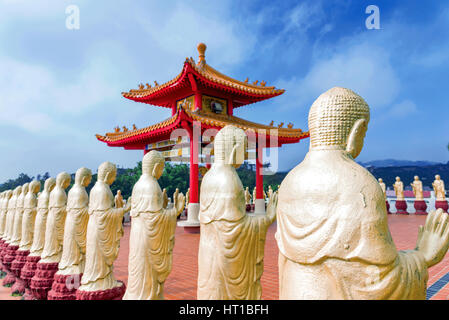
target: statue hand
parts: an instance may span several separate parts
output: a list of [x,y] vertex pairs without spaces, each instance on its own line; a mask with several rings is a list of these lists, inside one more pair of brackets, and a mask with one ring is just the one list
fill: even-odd
[[422,253],[426,261],[427,267],[431,267],[441,261],[444,257],[449,247],[449,234],[448,215],[441,209],[429,212],[424,227],[420,225],[418,236],[416,250]]
[[269,202],[267,206],[267,216],[272,220],[274,220],[276,216],[277,205],[278,201],[278,193],[277,191],[272,193],[269,199]]
[[131,209],[131,202],[132,198],[130,196],[127,201],[126,205],[124,209],[124,213],[126,213],[130,211]]

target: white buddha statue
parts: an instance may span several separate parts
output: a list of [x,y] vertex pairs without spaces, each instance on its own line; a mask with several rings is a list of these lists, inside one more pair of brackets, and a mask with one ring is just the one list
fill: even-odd
[[273,194],[267,209],[267,213],[262,215],[246,214],[246,207],[243,186],[235,169],[243,163],[246,144],[246,136],[243,130],[232,125],[228,125],[219,131],[214,140],[215,159],[211,168],[204,177],[201,186],[200,210],[199,217],[201,225],[201,230],[198,259],[198,282],[197,299],[241,300],[260,299],[262,293],[260,281],[263,271],[264,248],[267,229],[274,222],[277,202],[277,193]]
[[425,226],[420,228],[416,249],[397,252],[388,228],[384,195],[378,181],[364,168],[354,161],[361,151],[370,116],[369,108],[364,99],[348,89],[335,87],[322,94],[312,105],[309,115],[310,149],[303,161],[286,176],[279,189],[278,220],[277,240],[279,249],[279,299],[425,299],[428,275],[427,269],[440,261],[444,256],[449,245],[449,229],[446,224],[448,216],[440,210],[429,213]]
[[183,194],[176,190],[173,196],[174,204],[170,209],[164,207],[164,195],[157,181],[162,175],[164,168],[164,158],[160,152],[152,150],[145,155],[142,162],[142,175],[134,186],[132,192],[131,215],[132,219],[129,243],[128,282],[124,300],[164,300],[164,283],[171,271],[172,265],[172,252],[174,245],[177,216],[183,211],[185,202]]
[[121,298],[125,291],[125,286],[122,282],[115,279],[113,272],[113,264],[117,257],[120,245],[120,240],[123,234],[122,220],[125,213],[130,211],[130,203],[129,198],[125,207],[121,208],[114,208],[114,197],[111,191],[110,186],[116,179],[117,170],[115,164],[108,162],[104,162],[99,166],[98,173],[98,179],[90,193],[89,200],[89,220],[87,228],[86,245],[86,254],[84,272],[81,280],[81,284],[76,293],[76,300],[93,300],[102,299],[109,300]]

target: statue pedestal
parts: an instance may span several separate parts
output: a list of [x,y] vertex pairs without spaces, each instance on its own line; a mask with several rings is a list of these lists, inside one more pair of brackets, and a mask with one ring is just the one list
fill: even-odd
[[21,271],[21,280],[23,280],[25,284],[25,294],[23,295],[23,299],[26,300],[35,300],[35,299],[32,294],[31,289],[29,288],[31,280],[34,276],[37,265],[41,257],[37,256],[29,256],[26,258],[26,262]]
[[126,288],[125,284],[121,281],[119,281],[122,285],[111,289],[95,291],[87,291],[77,290],[76,293],[76,300],[122,300],[123,295],[125,294]]
[[263,199],[256,199],[255,201],[254,214],[265,214],[265,200]]
[[180,221],[176,224],[180,227],[184,227],[184,231],[188,233],[200,233],[200,223],[198,218],[199,214],[199,203],[189,203],[188,207],[188,211],[187,220],[181,221]]
[[387,214],[391,214],[390,210],[390,206],[388,201],[386,199],[386,204]]
[[16,279],[16,278],[14,274],[11,270],[11,266],[12,262],[15,258],[15,254],[19,247],[20,246],[13,246],[9,245],[7,249],[6,253],[3,257],[3,265],[6,267],[7,271],[7,275],[3,280],[3,286],[10,286],[15,283]]
[[81,282],[82,274],[64,275],[60,275],[56,273],[54,276],[54,281],[52,285],[52,289],[48,293],[48,300],[76,300],[76,292],[79,287]]
[[3,266],[1,254],[3,252],[6,245],[5,241],[2,239],[0,239],[0,279],[3,279],[6,275],[6,271],[7,271],[5,267]]
[[437,200],[435,203],[435,208],[437,209],[441,209],[446,212],[448,212],[449,206],[448,201],[444,200]]
[[48,291],[51,289],[54,279],[54,275],[58,270],[58,263],[45,263],[39,262],[36,269],[35,274],[31,280],[30,286],[33,296],[38,300],[46,300]]
[[21,276],[21,271],[26,262],[27,256],[29,255],[29,251],[27,250],[17,250],[15,259],[12,263],[11,266],[11,270],[14,274],[16,277],[16,281],[12,288],[12,294],[18,294],[22,295],[25,293],[25,289],[26,285],[25,281],[20,278]]
[[427,215],[426,208],[427,210],[427,205],[425,201],[423,200],[415,200],[414,205],[415,210],[416,210],[415,214],[418,215]]
[[396,214],[403,214],[408,215],[409,213],[407,211],[407,204],[405,200],[397,200],[395,204],[395,206],[397,210]]

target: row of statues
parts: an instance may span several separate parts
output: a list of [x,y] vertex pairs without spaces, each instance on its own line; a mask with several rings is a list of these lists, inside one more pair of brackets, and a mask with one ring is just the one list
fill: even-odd
[[[445,193],[446,193],[444,182],[439,175],[435,175],[435,179],[432,185],[435,195],[436,201],[445,201],[446,197]],[[419,176],[414,176],[414,181],[410,185],[412,186],[412,190],[417,200],[423,200],[423,186],[422,182],[419,178]],[[400,178],[401,177],[396,177],[393,186],[396,196],[397,200],[404,200],[404,185]],[[382,178],[379,178],[379,182],[385,194],[386,194],[386,187],[384,182]]]
[[[230,124],[219,131],[214,141],[215,155],[211,168],[204,176],[201,184],[199,217],[201,228],[198,258],[197,299],[262,299],[262,290],[260,282],[264,266],[264,249],[267,229],[277,219],[276,239],[279,250],[279,299],[425,299],[429,268],[441,261],[449,248],[448,214],[439,209],[429,213],[424,226],[420,227],[415,250],[397,251],[388,228],[385,196],[381,187],[374,177],[354,160],[361,152],[370,116],[369,107],[362,98],[350,90],[337,87],[322,94],[313,104],[309,113],[310,149],[303,161],[288,173],[276,192],[269,191],[266,214],[246,213],[248,189],[244,189],[236,171],[241,164],[247,144],[246,132]],[[60,173],[56,180],[50,178],[45,183],[44,190],[36,200],[37,185],[20,187],[2,194],[0,205],[0,249],[8,254],[2,260],[3,268],[9,271],[8,259],[17,243],[28,242],[28,247],[18,247],[16,251],[30,250],[26,263],[35,261],[30,256],[41,256],[29,285],[34,297],[43,298],[40,290],[52,283],[48,299],[134,299],[164,299],[164,283],[172,269],[172,255],[175,239],[176,217],[183,211],[186,198],[177,190],[173,196],[173,206],[164,206],[164,194],[157,181],[163,172],[164,159],[158,151],[151,151],[143,157],[141,175],[124,207],[114,206],[114,198],[109,186],[115,181],[116,167],[107,161],[98,168],[98,180],[88,196],[85,190],[91,179],[90,169],[82,168],[77,171],[74,184],[67,197],[64,192],[70,182],[70,175]],[[129,243],[128,279],[127,287],[113,276],[113,263],[117,257],[122,233],[122,216],[129,211],[132,218]],[[30,224],[24,212],[31,212],[35,215],[34,228]],[[75,275],[80,277],[80,287],[70,289]],[[25,264],[19,277],[33,269]],[[21,223],[23,232],[19,235],[15,231]]]

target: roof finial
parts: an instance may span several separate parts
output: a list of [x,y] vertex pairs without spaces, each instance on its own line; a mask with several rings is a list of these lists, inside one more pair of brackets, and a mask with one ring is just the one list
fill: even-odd
[[207,46],[203,43],[199,43],[197,47],[199,55],[198,65],[199,64],[205,63],[205,53]]

